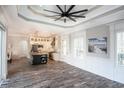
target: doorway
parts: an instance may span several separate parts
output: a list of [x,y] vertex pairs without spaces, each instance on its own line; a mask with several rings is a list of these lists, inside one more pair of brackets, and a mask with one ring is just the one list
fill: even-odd
[[3,80],[5,80],[7,75],[7,65],[6,52],[6,34],[5,30],[1,27],[0,28],[0,81]]
[[117,31],[116,34],[116,49],[115,47],[116,53],[116,60],[115,73],[114,77],[116,81],[124,82],[124,30],[119,30],[121,31]]

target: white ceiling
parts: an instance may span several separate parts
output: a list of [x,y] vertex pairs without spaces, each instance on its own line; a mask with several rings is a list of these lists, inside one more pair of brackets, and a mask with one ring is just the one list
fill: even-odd
[[7,19],[7,23],[9,30],[8,32],[11,34],[26,34],[33,33],[37,31],[38,31],[44,36],[48,36],[55,33],[59,33],[59,30],[60,32],[63,31],[64,28],[56,27],[49,25],[36,23],[34,22],[27,21],[19,17],[18,16],[17,9],[16,7],[18,6],[4,6],[5,14]]
[[[18,6],[18,12],[21,16],[22,17],[23,15],[23,18],[31,19],[40,21],[42,23],[44,22],[49,24],[53,24],[61,27],[62,26],[72,26],[80,23],[88,19],[87,16],[89,12],[91,12],[100,7],[101,6],[89,5],[81,5],[83,6],[79,5],[75,6],[71,11],[72,12],[81,10],[86,9],[90,10],[89,11],[85,13],[82,13],[87,17],[85,18],[79,18],[75,19],[78,21],[76,22],[71,21],[73,20],[69,20],[67,17],[67,21],[65,24],[63,21],[63,17],[61,20],[55,21],[54,20],[59,17],[52,18],[54,17],[49,18],[51,17],[46,17],[49,16],[56,15],[56,14],[45,11],[43,9],[51,10],[53,11],[60,12],[58,8],[54,5],[42,5],[44,6],[39,7],[41,6]],[[71,5],[67,5],[67,10],[70,6]],[[64,7],[61,5],[59,6],[63,9]],[[81,14],[80,12],[79,14]]]
[[[64,23],[63,20],[54,21],[54,19],[53,18],[45,17],[47,15],[53,15],[53,14],[42,10],[45,9],[56,11],[60,11],[55,7],[57,6],[49,5],[46,6],[44,5],[40,7],[41,6],[19,6],[11,5],[9,6],[2,6],[4,11],[4,14],[7,20],[8,30],[9,28],[9,34],[18,34],[27,35],[35,32],[38,31],[44,36],[48,36],[52,34],[55,34],[60,33],[76,26],[79,25],[83,24],[83,23],[93,19],[94,18],[95,18],[111,11],[120,7],[121,6],[114,6],[110,5],[106,6],[90,5],[83,5],[77,6],[71,11],[76,11],[84,9],[88,9],[89,11],[85,14],[86,18],[82,19],[82,18],[77,19],[76,18],[77,22],[74,22],[70,20],[67,21],[67,23]],[[69,7],[68,5],[67,7]]]

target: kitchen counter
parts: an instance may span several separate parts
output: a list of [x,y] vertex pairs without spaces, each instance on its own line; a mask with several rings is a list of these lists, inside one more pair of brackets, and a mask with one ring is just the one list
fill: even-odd
[[47,63],[48,59],[48,53],[46,52],[41,52],[43,53],[39,52],[41,53],[35,52],[31,52],[32,58],[33,56],[32,64],[35,64],[33,65],[38,64],[42,64]]
[[38,55],[47,54],[48,55],[50,53],[46,52],[31,52],[31,55]]

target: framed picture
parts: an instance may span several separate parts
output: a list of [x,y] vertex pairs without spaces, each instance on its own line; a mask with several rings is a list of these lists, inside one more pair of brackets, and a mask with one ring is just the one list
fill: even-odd
[[100,37],[96,38],[97,37],[93,38],[89,38],[88,41],[88,51],[89,53],[102,54],[107,54],[108,50],[107,52],[107,37]]

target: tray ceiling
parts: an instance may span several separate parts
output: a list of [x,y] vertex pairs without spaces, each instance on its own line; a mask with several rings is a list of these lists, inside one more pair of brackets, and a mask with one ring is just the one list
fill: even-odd
[[[78,10],[88,9],[88,12],[84,13],[78,13],[81,15],[85,15],[86,17],[87,18],[75,18],[76,22],[74,22],[71,20],[67,19],[67,22],[65,23],[62,21],[65,19],[61,18],[63,19],[57,21],[53,21],[58,17],[48,17],[51,16],[56,15],[53,13],[49,13],[51,12],[44,11],[44,9],[51,10],[58,12],[60,12],[60,10],[54,5],[46,5],[40,6],[36,5],[34,6],[18,6],[18,13],[19,17],[20,17],[24,19],[28,19],[26,20],[42,23],[46,23],[47,25],[47,23],[52,25],[61,26],[72,26],[78,24],[87,20],[88,20],[88,14],[93,11],[100,7],[101,6],[91,5],[76,5],[71,11],[71,12],[80,11]],[[64,8],[63,5],[61,5],[59,6],[63,9]],[[70,6],[71,5],[67,5],[67,10]]]
[[[27,34],[33,33],[37,31],[41,32],[42,35],[44,35],[48,36],[52,34],[58,33],[67,32],[72,30],[83,29],[83,26],[87,26],[91,24],[92,24],[96,24],[94,22],[92,23],[92,20],[107,16],[111,15],[124,9],[123,6],[115,5],[105,5],[107,6],[101,5],[78,5],[74,8],[73,8],[72,12],[76,10],[88,9],[88,12],[85,13],[86,18],[76,18],[77,22],[73,22],[72,20],[67,20],[66,24],[65,22],[64,24],[63,20],[54,21],[54,18],[46,17],[50,15],[55,15],[53,14],[45,11],[42,9],[46,9],[55,11],[59,12],[55,5],[50,5],[36,6],[22,5],[18,6],[12,5],[14,6],[9,5],[7,6],[2,6],[4,12],[4,17],[7,18],[7,25],[9,29],[9,33],[14,34],[12,33],[16,34],[16,33],[20,35],[20,34],[29,35]],[[67,6],[67,8],[69,7],[71,6]],[[63,7],[62,5],[61,7]]]

